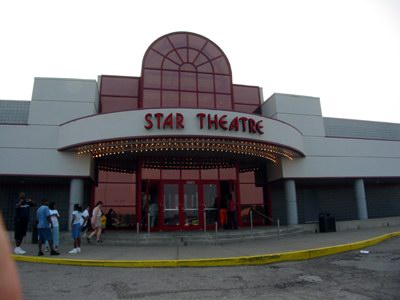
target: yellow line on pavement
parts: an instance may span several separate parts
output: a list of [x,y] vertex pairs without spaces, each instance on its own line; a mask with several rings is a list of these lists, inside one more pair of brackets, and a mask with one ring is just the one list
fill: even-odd
[[273,263],[288,261],[294,261],[310,259],[365,248],[379,243],[387,239],[400,236],[400,231],[398,231],[361,241],[340,245],[319,248],[288,252],[248,256],[221,258],[190,259],[174,260],[91,260],[75,259],[53,258],[29,256],[11,255],[15,261],[42,263],[66,265],[102,267],[146,268],[179,267],[207,267],[263,265]]

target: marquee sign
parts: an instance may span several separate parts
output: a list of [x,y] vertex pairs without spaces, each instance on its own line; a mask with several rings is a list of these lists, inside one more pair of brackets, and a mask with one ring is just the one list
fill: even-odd
[[[304,138],[301,132],[292,126],[279,120],[241,112],[235,112],[200,109],[181,109],[168,108],[164,109],[157,109],[135,110],[93,115],[71,121],[60,125],[58,146],[58,150],[74,149],[78,147],[82,154],[92,149],[103,152],[108,151],[116,154],[129,149],[134,152],[147,151],[162,147],[175,147],[175,149],[186,149],[194,147],[203,148],[211,147],[212,142],[221,141],[216,149],[220,149],[224,145],[228,145],[227,151],[240,153],[247,147],[257,151],[268,148],[271,153],[277,153],[276,151],[286,151],[291,156],[304,154]],[[173,144],[167,143],[162,139],[175,139]],[[228,140],[235,142],[226,144]],[[108,143],[114,143],[107,148]],[[279,152],[281,156],[285,155]]]
[[[256,121],[252,118],[241,116],[237,116],[229,119],[227,115],[197,113],[196,116],[199,129],[218,130],[220,129],[226,131],[239,131],[262,135],[263,133],[263,120]],[[164,129],[175,129],[177,130],[185,128],[184,122],[185,120],[183,114],[179,113],[170,113],[166,115],[159,113],[147,113],[144,118],[145,122],[144,128],[148,130],[152,129],[154,127],[161,130]]]

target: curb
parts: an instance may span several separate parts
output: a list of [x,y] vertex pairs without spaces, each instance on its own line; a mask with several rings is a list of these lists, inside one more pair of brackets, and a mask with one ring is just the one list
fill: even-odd
[[161,268],[184,267],[211,267],[234,266],[247,266],[262,265],[287,261],[294,261],[310,259],[346,252],[368,247],[382,242],[390,238],[396,237],[400,237],[400,231],[386,234],[369,239],[352,243],[312,249],[260,255],[252,256],[246,256],[223,258],[189,259],[175,260],[96,260],[66,259],[52,258],[29,256],[11,255],[15,261],[41,263],[65,265],[100,267],[141,268]]

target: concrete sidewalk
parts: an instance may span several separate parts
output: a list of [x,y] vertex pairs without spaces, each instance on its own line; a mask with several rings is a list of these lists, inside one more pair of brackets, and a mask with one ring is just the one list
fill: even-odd
[[14,259],[18,261],[40,262],[45,263],[93,266],[138,267],[143,267],[206,266],[247,265],[263,264],[282,261],[308,259],[357,249],[361,249],[380,242],[388,238],[400,236],[400,226],[391,226],[347,231],[324,233],[305,233],[265,239],[248,240],[244,242],[212,245],[162,246],[134,246],[112,245],[110,240],[100,243],[88,243],[83,239],[82,244],[82,252],[77,254],[67,254],[72,248],[72,244],[62,244],[60,248],[61,256],[51,256],[47,253],[42,257],[37,257],[38,249],[36,244],[25,244],[21,247],[28,252],[24,255],[13,255]]

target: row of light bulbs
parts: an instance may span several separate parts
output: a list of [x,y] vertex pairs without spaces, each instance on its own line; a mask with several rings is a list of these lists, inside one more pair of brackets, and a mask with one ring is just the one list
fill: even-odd
[[[142,161],[141,165],[143,168],[154,169],[200,169],[231,168],[235,167],[235,163],[231,162],[219,160],[205,161],[198,161],[176,160],[161,160],[157,161],[150,159]],[[137,170],[135,166],[132,168],[109,166],[105,163],[106,164],[99,163],[97,166],[99,170],[109,172],[132,173],[136,173]],[[255,171],[259,169],[258,167],[240,166],[238,171],[242,173],[248,172]]]
[[99,158],[110,155],[116,155],[124,153],[139,153],[163,151],[199,151],[220,152],[240,154],[255,156],[276,162],[279,156],[285,157],[292,160],[294,154],[290,151],[277,146],[258,142],[253,142],[228,139],[184,138],[153,138],[149,139],[121,140],[90,144],[78,148],[78,154],[84,154],[91,153],[95,158]]
[[234,162],[222,158],[218,159],[209,158],[205,159],[187,158],[169,158],[159,159],[151,158],[147,158],[142,161],[142,166],[146,168],[157,169],[161,168],[170,169],[177,169],[181,168],[190,169],[197,169],[200,167],[203,169],[226,168],[230,168],[235,166]]

